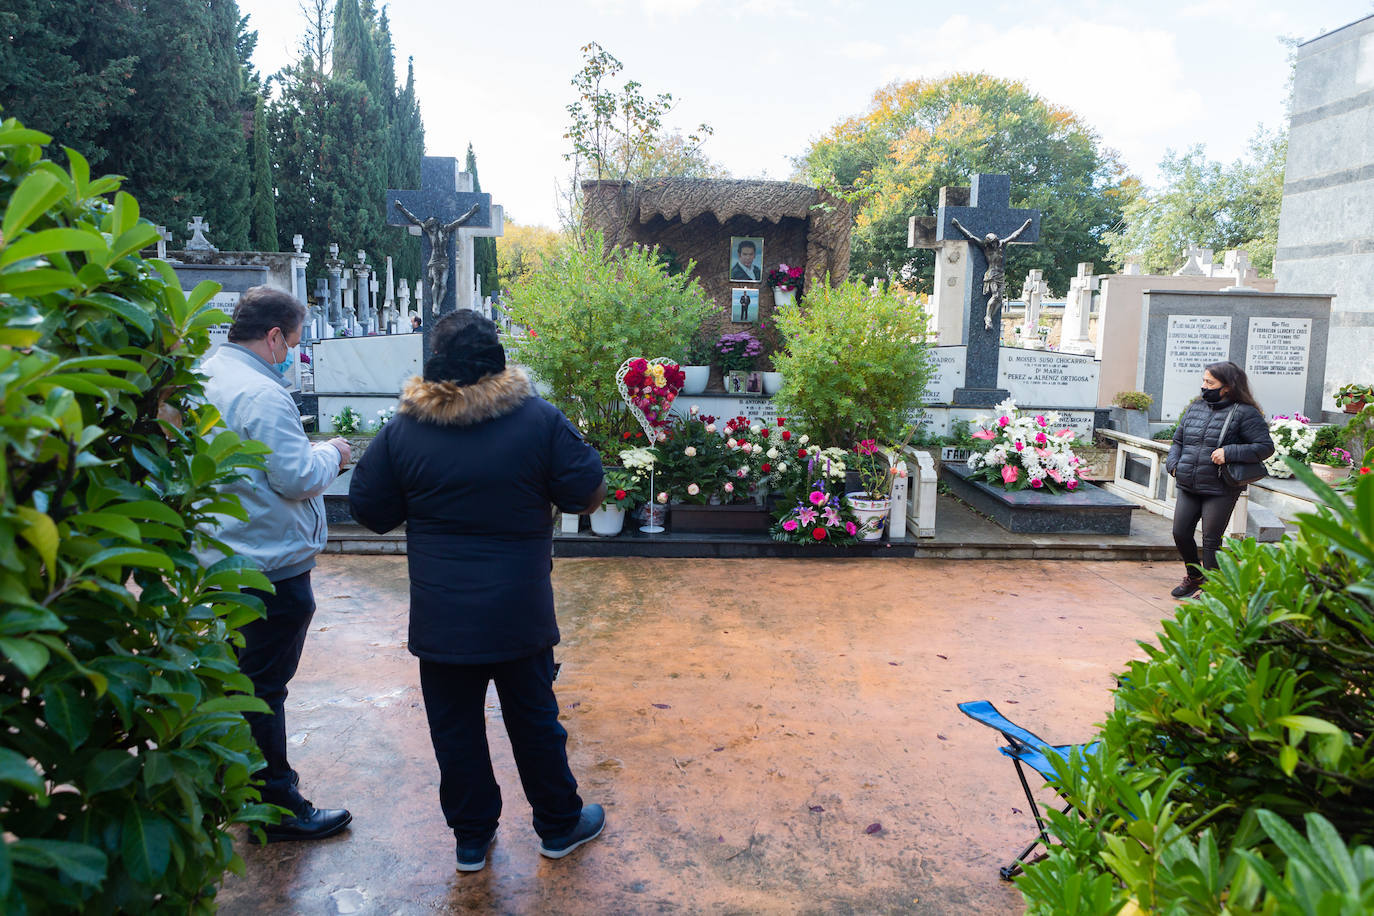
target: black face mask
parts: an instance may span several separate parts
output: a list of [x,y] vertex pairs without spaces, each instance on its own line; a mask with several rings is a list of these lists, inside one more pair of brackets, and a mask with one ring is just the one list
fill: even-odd
[[1203,400],[1210,404],[1214,404],[1218,402],[1222,399],[1222,392],[1220,388],[1207,388],[1205,387],[1201,389],[1201,396]]

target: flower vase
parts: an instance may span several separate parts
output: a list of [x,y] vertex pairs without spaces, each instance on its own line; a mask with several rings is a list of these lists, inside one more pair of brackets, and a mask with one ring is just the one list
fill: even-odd
[[1349,476],[1351,469],[1347,466],[1333,466],[1324,464],[1314,463],[1309,466],[1317,477],[1324,482],[1330,484]]
[[779,287],[773,287],[773,294],[774,306],[779,307],[795,303],[795,289],[783,289]]
[[780,390],[784,375],[780,372],[762,372],[762,383],[764,394],[770,396],[774,395]]
[[682,393],[690,395],[698,395],[704,392],[708,383],[710,372],[710,365],[692,365],[681,367],[684,374],[684,382]]
[[864,491],[846,493],[845,502],[854,513],[859,524],[858,536],[861,541],[877,541],[881,539],[888,522],[891,506],[890,498],[875,499],[868,497]]
[[589,519],[592,532],[596,535],[606,537],[612,537],[620,534],[624,523],[624,508],[617,506],[610,506],[604,505],[590,514]]

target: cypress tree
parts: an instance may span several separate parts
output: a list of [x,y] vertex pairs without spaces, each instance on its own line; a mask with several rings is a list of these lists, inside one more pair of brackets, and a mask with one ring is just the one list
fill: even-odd
[[253,156],[252,169],[251,230],[250,244],[255,251],[279,251],[274,188],[271,169],[270,148],[263,99],[259,97],[255,105],[252,142]]
[[[479,237],[474,239],[474,272],[481,277],[481,292],[485,296],[497,287],[498,265],[496,245],[496,239],[492,237]],[[474,150],[470,142],[466,154],[465,170],[473,176],[473,188],[476,193],[481,191]]]
[[[389,143],[388,160],[391,175],[389,187],[400,189],[420,188],[421,178],[421,161],[425,153],[424,128],[415,91],[413,57],[408,62],[406,82],[395,98],[393,114],[388,134]],[[413,279],[420,277],[422,268],[420,239],[405,232],[398,232],[402,240],[395,258],[395,266],[398,276]]]

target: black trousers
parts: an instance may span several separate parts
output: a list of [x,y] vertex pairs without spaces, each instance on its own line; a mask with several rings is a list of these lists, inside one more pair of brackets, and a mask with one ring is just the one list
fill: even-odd
[[[1186,575],[1203,579],[1206,570],[1217,569],[1216,555],[1222,544],[1228,522],[1241,493],[1240,489],[1230,490],[1223,494],[1205,494],[1178,488],[1173,524],[1173,536],[1178,550],[1185,565]],[[1202,543],[1200,551],[1193,536],[1200,519],[1202,524]]]
[[502,807],[501,793],[493,772],[487,738],[484,704],[489,681],[494,681],[524,793],[533,810],[533,828],[542,839],[564,836],[576,826],[583,806],[566,755],[567,732],[558,721],[558,705],[553,689],[554,654],[551,648],[525,658],[479,665],[454,665],[420,660],[420,677],[433,746],[440,771],[440,802],[447,822],[460,842],[482,843],[496,831]]
[[288,692],[287,685],[296,672],[315,607],[309,572],[274,583],[277,593],[271,594],[255,589],[244,589],[263,600],[267,610],[266,617],[251,622],[242,628],[245,644],[238,657],[241,670],[253,681],[255,695],[271,707],[271,714],[245,713],[253,736],[267,761],[260,774],[264,779],[262,801],[300,811],[304,803],[294,784],[294,773],[288,761],[284,705]]

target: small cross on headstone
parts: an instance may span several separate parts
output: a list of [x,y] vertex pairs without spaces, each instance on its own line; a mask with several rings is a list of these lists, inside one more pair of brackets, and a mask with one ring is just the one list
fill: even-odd
[[1247,252],[1242,248],[1225,252],[1223,261],[1225,273],[1234,277],[1233,285],[1223,288],[1223,291],[1243,291],[1254,289],[1247,284],[1248,274],[1252,266],[1249,260]]
[[198,215],[193,217],[187,225],[187,229],[193,233],[192,238],[185,244],[185,250],[192,251],[218,251],[218,249],[209,242],[204,233],[210,229],[209,225],[205,223],[203,217]]
[[302,234],[296,233],[298,234],[293,235],[292,241],[293,247],[296,253],[303,253],[304,249],[304,240]]
[[1186,260],[1184,265],[1173,274],[1176,276],[1211,276],[1213,249],[1189,246],[1184,252]]
[[1090,325],[1093,293],[1099,286],[1098,278],[1093,275],[1094,264],[1090,262],[1079,262],[1076,276],[1070,280],[1070,287],[1062,322],[1060,347],[1061,351],[1086,354],[1095,352],[1095,346],[1090,336]]
[[969,240],[965,291],[966,353],[965,386],[954,390],[951,403],[958,406],[991,407],[1008,397],[1008,391],[997,387],[1000,351],[1000,301],[1005,294],[1004,249],[1007,244],[1031,244],[1038,239],[1040,215],[1038,210],[1010,208],[1010,176],[980,174],[973,177],[970,189],[970,206],[940,206],[937,216],[937,241]]
[[172,235],[166,226],[160,225],[155,227],[158,237],[158,241],[156,245],[156,258],[166,260],[168,244],[172,239]]

